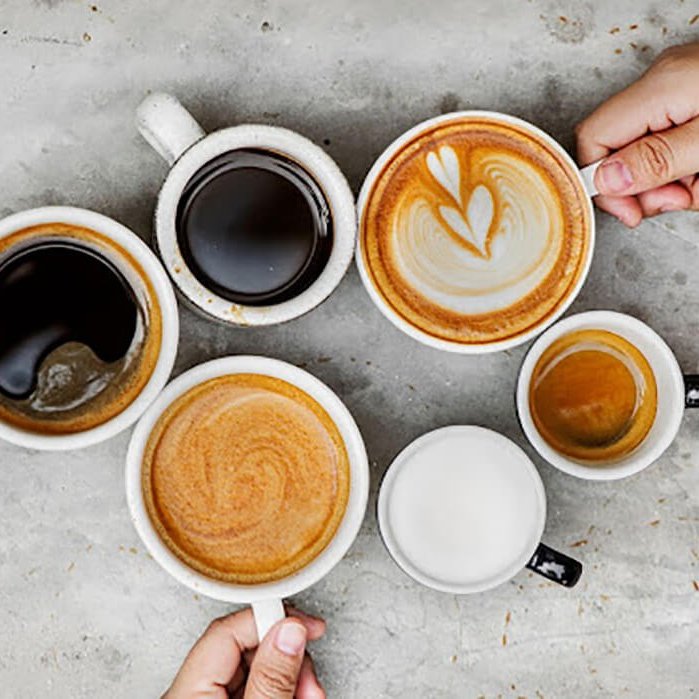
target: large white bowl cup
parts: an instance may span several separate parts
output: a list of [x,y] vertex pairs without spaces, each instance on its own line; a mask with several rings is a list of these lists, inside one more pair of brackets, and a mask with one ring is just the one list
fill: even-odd
[[[126,493],[132,521],[147,549],[156,561],[177,580],[198,593],[227,602],[252,605],[260,639],[264,636],[271,626],[285,616],[282,599],[298,593],[320,580],[341,560],[355,539],[364,517],[368,497],[369,471],[365,447],[359,430],[352,416],[336,394],[323,383],[307,372],[290,364],[274,359],[256,356],[235,356],[210,361],[190,369],[169,384],[139,422],[135,429],[128,449],[126,469]],[[159,537],[147,513],[143,495],[141,473],[143,455],[150,433],[159,418],[172,402],[195,386],[214,378],[239,373],[263,374],[289,382],[307,393],[325,409],[338,428],[345,444],[350,464],[350,491],[346,510],[333,539],[319,555],[301,570],[279,581],[252,585],[240,585],[211,579],[189,567],[172,553]]]
[[589,242],[582,270],[576,282],[556,311],[526,331],[504,340],[478,343],[463,343],[436,337],[414,326],[394,310],[374,284],[364,262],[363,241],[360,233],[355,257],[361,280],[372,301],[389,321],[409,336],[431,347],[462,354],[482,354],[505,350],[527,342],[553,323],[563,314],[578,295],[586,279],[592,259],[595,239],[595,222],[591,198],[597,194],[594,183],[594,174],[601,161],[592,164],[580,170],[562,146],[549,135],[531,123],[507,114],[488,111],[469,110],[446,114],[421,122],[394,140],[378,158],[368,173],[360,190],[357,207],[359,224],[361,229],[366,207],[377,180],[381,175],[389,161],[417,136],[441,124],[471,118],[488,119],[515,126],[532,134],[536,139],[545,143],[568,165],[571,173],[578,178],[580,186],[588,195]]

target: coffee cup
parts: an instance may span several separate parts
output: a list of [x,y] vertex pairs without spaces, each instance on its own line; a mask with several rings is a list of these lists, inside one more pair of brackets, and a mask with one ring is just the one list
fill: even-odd
[[[136,426],[128,450],[126,468],[126,495],[133,523],[150,554],[173,577],[196,592],[227,602],[252,605],[260,639],[284,614],[282,599],[298,593],[319,581],[342,559],[357,535],[366,509],[369,481],[368,461],[362,437],[350,413],[337,396],[324,384],[304,370],[278,360],[255,356],[236,356],[209,361],[185,372],[167,386]],[[202,567],[203,555],[195,562],[174,545],[162,525],[166,515],[152,516],[153,488],[157,488],[156,468],[153,464],[154,441],[167,459],[158,429],[187,397],[212,385],[215,392],[226,381],[235,383],[231,390],[240,392],[242,409],[246,410],[260,389],[260,383],[281,383],[300,400],[313,405],[332,422],[345,451],[348,476],[344,509],[324,547],[283,577],[250,575],[249,565],[245,577],[220,576],[221,566],[209,574],[212,564]],[[193,497],[197,499],[204,489],[203,498],[223,499],[222,507],[245,503],[234,512],[227,510],[220,527],[214,522],[217,532],[233,529],[244,534],[248,547],[253,536],[271,521],[276,521],[289,507],[279,508],[276,500],[292,486],[278,482],[286,440],[293,440],[297,433],[285,434],[296,410],[281,402],[282,429],[275,433],[274,444],[266,442],[272,437],[254,437],[254,445],[240,458],[230,456],[230,450],[239,447],[232,444],[245,429],[238,426],[253,424],[265,430],[276,421],[254,415],[248,422],[236,423],[241,413],[224,406],[207,403],[205,416],[196,420],[195,431],[215,413],[222,416],[227,429],[234,424],[234,439],[221,440],[226,450],[218,457],[200,453],[209,448],[213,440],[207,436],[187,447],[189,458],[204,458],[209,466],[217,460],[230,459],[221,488],[233,488],[230,493],[210,492],[211,472]],[[254,543],[254,555],[272,548],[289,533],[288,527],[272,540]],[[321,508],[317,494],[310,493],[308,520]],[[187,532],[196,531],[201,523],[195,517],[188,520]],[[299,486],[305,491],[313,491],[315,482],[312,476]],[[166,510],[165,497],[156,493],[158,512]],[[177,458],[165,464],[166,479],[174,476],[169,464],[183,460]],[[310,433],[304,427],[301,448],[305,448]],[[207,508],[201,518],[210,521],[213,507]],[[212,535],[207,531],[201,537],[206,547]],[[184,498],[177,494],[173,499],[177,508]],[[254,524],[240,522],[247,517],[246,507]],[[215,557],[223,548],[218,543],[212,552]],[[306,459],[301,459],[299,469],[305,468]],[[270,471],[269,479],[263,472],[266,468]]]
[[[699,376],[683,374],[673,352],[663,339],[646,324],[634,317],[618,312],[600,310],[576,314],[558,322],[539,337],[529,350],[520,369],[516,393],[516,404],[521,425],[528,440],[544,459],[563,472],[588,480],[615,480],[638,473],[656,461],[672,443],[679,431],[685,407],[699,407]],[[650,414],[647,426],[637,440],[611,458],[599,461],[583,458],[574,458],[559,448],[554,448],[543,435],[532,409],[532,389],[540,362],[546,359],[546,352],[557,343],[582,332],[598,333],[601,331],[622,339],[638,351],[649,368],[646,372],[650,379],[631,378],[638,383],[652,383],[652,394],[646,401]],[[622,440],[637,420],[640,398],[627,411],[630,417],[624,420],[618,440]],[[601,412],[603,408],[598,397],[593,396],[583,410]],[[601,379],[599,375],[588,377],[587,382],[593,384]],[[640,384],[636,392],[640,397],[645,390]],[[631,376],[640,373],[630,365]],[[615,389],[613,399],[619,400],[619,391]],[[569,415],[576,408],[568,404]],[[593,346],[580,348],[589,351]],[[618,350],[612,348],[611,352],[618,354]],[[609,381],[608,374],[604,374],[605,380]],[[579,381],[586,382],[584,375]],[[629,361],[621,357],[628,366]]]
[[524,343],[555,322],[574,300],[586,279],[593,253],[596,228],[591,199],[596,193],[593,181],[598,162],[581,170],[555,140],[536,126],[510,115],[484,111],[462,111],[427,119],[394,140],[378,158],[366,176],[358,198],[359,233],[356,260],[363,284],[375,305],[397,328],[426,345],[447,351],[475,354],[504,350]]
[[0,220],[0,438],[23,447],[46,450],[65,450],[85,447],[110,438],[136,421],[167,383],[176,355],[179,330],[178,313],[174,291],[157,257],[133,232],[114,220],[94,211],[64,206],[48,206],[14,214]]
[[333,160],[310,140],[288,129],[266,125],[244,124],[206,134],[174,96],[159,93],[148,96],[137,109],[137,129],[171,167],[159,194],[154,217],[155,241],[161,258],[176,287],[197,310],[222,322],[242,326],[259,326],[284,322],[306,313],[325,300],[339,284],[352,259],[356,238],[356,217],[353,196],[345,178]]
[[525,567],[565,587],[575,586],[582,573],[581,563],[541,543],[546,517],[546,497],[542,481],[532,462],[520,447],[500,433],[478,426],[453,425],[426,433],[411,443],[393,460],[383,479],[378,496],[377,513],[380,532],[388,552],[401,569],[417,582],[439,591],[455,594],[471,594],[485,591],[506,582]]

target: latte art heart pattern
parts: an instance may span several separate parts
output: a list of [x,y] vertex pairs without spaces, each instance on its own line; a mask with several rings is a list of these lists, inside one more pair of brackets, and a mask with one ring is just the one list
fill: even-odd
[[[404,279],[426,297],[445,308],[464,314],[493,312],[510,306],[519,299],[535,291],[550,273],[559,255],[564,227],[556,193],[550,183],[526,160],[515,154],[474,148],[462,166],[469,178],[461,178],[461,164],[452,148],[442,147],[439,153],[450,152],[450,189],[446,192],[432,189],[415,192],[405,198],[394,221],[393,242],[396,257]],[[427,167],[443,189],[444,173],[435,166],[439,160],[426,158]],[[469,182],[477,183],[470,192],[454,191],[454,185]],[[463,211],[447,204],[449,199],[468,202]]]
[[589,243],[589,207],[584,191],[558,155],[532,137],[505,124],[475,120],[443,125],[403,148],[379,177],[364,212],[362,223],[363,258],[373,282],[390,306],[413,325],[434,336],[465,343],[495,341],[524,331],[554,312],[581,273]]
[[[448,205],[439,205],[439,213],[451,229],[474,247],[480,255],[487,256],[487,238],[493,222],[494,204],[490,191],[485,185],[478,185],[471,194],[465,212]],[[435,178],[454,199],[458,206],[462,207],[462,196],[460,188],[461,178],[460,167],[457,156],[453,149],[447,146],[439,149],[439,155],[433,152],[427,155],[427,164],[430,171]]]

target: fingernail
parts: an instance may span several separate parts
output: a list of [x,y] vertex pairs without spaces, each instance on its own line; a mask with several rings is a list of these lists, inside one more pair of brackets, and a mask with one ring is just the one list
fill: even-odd
[[633,216],[629,216],[628,213],[619,214],[613,213],[612,215],[621,223],[627,227],[632,228],[638,223]]
[[275,642],[277,648],[287,655],[293,656],[297,656],[304,650],[306,641],[306,629],[300,624],[292,622],[287,622],[282,624],[278,630]]
[[633,178],[630,170],[623,162],[619,161],[604,162],[600,167],[598,172],[602,186],[601,190],[607,194],[611,194],[623,192],[630,188],[633,184]]

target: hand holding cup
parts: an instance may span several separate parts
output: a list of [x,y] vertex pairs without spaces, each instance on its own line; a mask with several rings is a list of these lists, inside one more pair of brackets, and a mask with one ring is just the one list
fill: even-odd
[[699,170],[699,42],[668,49],[662,53],[648,71],[637,81],[609,99],[577,126],[577,145],[579,162],[584,165],[606,158],[596,173],[594,182],[599,194],[595,201],[601,209],[615,216],[629,227],[636,227],[643,218],[674,210],[699,209],[699,180],[696,174]]

